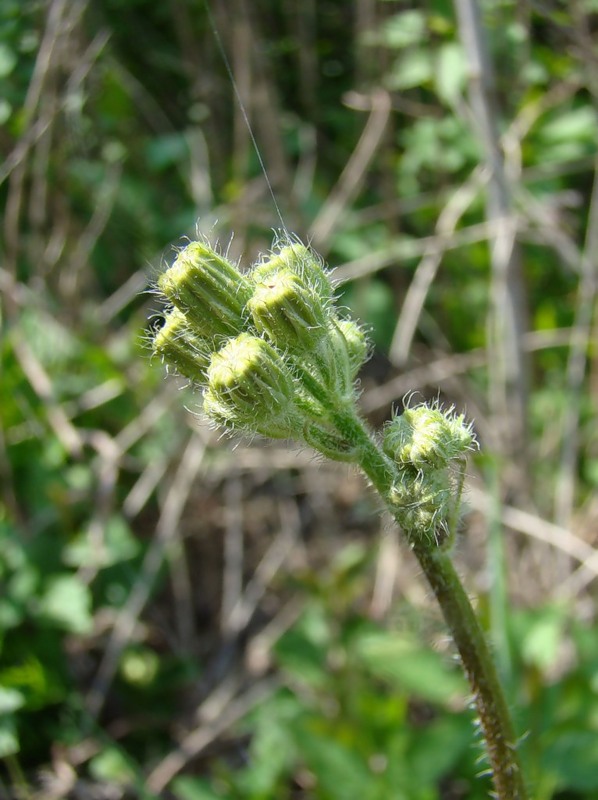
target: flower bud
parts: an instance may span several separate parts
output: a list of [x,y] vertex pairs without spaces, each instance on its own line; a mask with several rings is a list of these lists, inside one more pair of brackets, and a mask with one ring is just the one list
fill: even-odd
[[338,342],[337,347],[344,347],[348,358],[350,367],[350,376],[353,380],[367,359],[369,352],[368,342],[365,333],[361,326],[349,319],[340,319],[334,321],[333,326],[332,337]]
[[184,314],[176,308],[167,313],[163,327],[156,334],[153,341],[153,351],[182,375],[197,383],[204,383],[211,353],[214,348],[209,341],[198,336],[190,327]]
[[282,356],[263,339],[245,332],[230,341],[218,352],[213,354],[208,370],[208,387],[204,397],[204,409],[207,415],[219,423],[231,427],[238,427],[276,438],[285,438],[293,435],[300,429],[302,424],[294,403],[295,388],[292,375]]
[[234,265],[207,245],[200,242],[192,242],[179,253],[172,266],[159,278],[158,283],[160,289],[172,304],[185,314],[190,325],[195,327],[200,334],[208,337],[237,335],[243,328],[243,311],[251,292],[249,283]]
[[417,471],[411,468],[406,468],[400,472],[398,479],[393,486],[389,494],[389,500],[395,508],[397,519],[406,532],[413,532],[419,535],[433,534],[436,529],[446,523],[450,510],[451,500],[450,481],[448,469],[434,470],[427,472]]
[[300,277],[287,269],[279,271],[257,282],[255,290],[247,305],[257,330],[266,334],[277,348],[291,352],[310,351],[326,333],[326,317],[321,298],[305,284]]
[[252,272],[252,276],[256,283],[266,281],[279,272],[291,271],[300,278],[302,282],[319,296],[325,302],[331,302],[333,294],[333,290],[327,274],[320,261],[314,253],[304,245],[297,242],[288,244],[266,261],[256,266]]
[[406,408],[401,416],[396,417],[386,429],[384,437],[384,451],[397,463],[409,464],[420,470],[427,467],[438,468],[446,466],[450,461],[463,456],[465,452],[475,446],[475,438],[470,424],[464,423],[464,417],[454,415],[451,410],[443,412],[440,408],[421,405],[414,408]]

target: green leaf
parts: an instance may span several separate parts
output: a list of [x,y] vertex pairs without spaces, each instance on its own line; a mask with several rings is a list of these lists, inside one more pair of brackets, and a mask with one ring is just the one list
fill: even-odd
[[222,800],[223,795],[214,791],[207,780],[200,778],[185,776],[180,776],[173,781],[172,788],[174,794],[178,800]]
[[305,683],[315,686],[322,686],[328,684],[329,676],[325,662],[327,648],[330,642],[330,633],[320,607],[315,604],[306,609],[300,621],[291,629],[281,637],[275,647],[275,651],[278,663],[287,671]]
[[401,90],[410,89],[424,84],[430,80],[433,74],[432,63],[429,53],[424,51],[416,50],[412,50],[405,53],[395,64],[387,80],[386,84],[389,89]]
[[90,760],[90,772],[97,779],[122,785],[130,784],[134,782],[136,777],[136,772],[131,762],[118,747],[109,746]]
[[20,748],[15,722],[13,718],[8,716],[0,717],[0,758],[15,754],[19,752]]
[[5,631],[16,626],[22,621],[24,614],[22,607],[9,598],[0,598],[0,630]]
[[548,608],[539,612],[539,616],[531,623],[522,640],[520,648],[523,659],[526,663],[531,664],[544,671],[548,670],[555,662],[558,656],[563,636],[564,614],[560,609]]
[[449,668],[438,654],[424,647],[403,633],[382,632],[365,634],[355,642],[356,655],[375,676],[385,679],[408,693],[413,693],[422,698],[437,703],[449,703],[461,696],[466,696],[467,689],[464,677]]
[[186,161],[189,157],[189,149],[187,139],[183,133],[174,133],[160,136],[153,139],[149,142],[146,148],[146,159],[149,168],[158,171]]
[[438,53],[435,71],[436,90],[440,98],[449,105],[453,105],[460,97],[465,87],[467,74],[466,70],[467,64],[461,46],[455,42],[443,44]]
[[14,51],[5,44],[1,42],[0,47],[0,78],[5,78],[12,72],[17,62],[17,57]]
[[545,123],[540,130],[543,139],[552,143],[566,143],[576,139],[594,143],[597,121],[596,111],[589,105],[584,105],[579,108],[560,113],[557,117]]
[[398,49],[411,45],[420,43],[426,34],[426,28],[425,15],[420,11],[412,10],[396,14],[385,23],[381,29],[380,36],[382,43],[391,48]]
[[126,649],[122,656],[119,670],[124,680],[134,686],[142,688],[151,685],[155,680],[159,670],[160,664],[159,657],[154,651],[143,647],[137,646]]
[[1,98],[0,101],[0,125],[5,125],[9,119],[12,113],[13,109],[12,105],[5,99]]
[[24,706],[25,700],[21,692],[15,689],[0,686],[0,715],[4,714],[8,714]]
[[0,673],[0,683],[6,688],[15,688],[23,698],[26,710],[36,710],[44,707],[49,704],[60,702],[64,696],[64,691],[52,660],[52,655],[48,650],[48,635],[52,638],[56,638],[47,631],[41,631],[36,640],[36,645],[44,656],[44,664],[31,653],[28,658],[5,667]]
[[252,713],[247,725],[252,734],[247,767],[242,771],[234,782],[244,797],[254,797],[267,798],[276,796],[276,789],[279,781],[291,771],[293,763],[296,758],[296,749],[292,737],[291,730],[302,710],[301,706],[296,697],[290,696],[286,690],[281,690],[266,700]]
[[65,365],[69,360],[79,356],[81,349],[81,345],[71,330],[52,315],[36,308],[29,307],[20,316],[19,323],[22,328],[23,334],[31,344],[33,350],[45,366],[55,369]]
[[91,597],[88,587],[84,585],[80,579],[73,575],[65,574],[49,579],[45,592],[40,601],[40,607],[41,615],[55,622],[69,632],[80,634],[85,634],[90,632],[93,626],[93,619],[91,615]]
[[97,544],[92,543],[87,532],[81,534],[64,549],[64,562],[70,566],[77,567],[88,567],[92,566],[103,568],[131,559],[138,555],[141,547],[140,542],[134,537],[126,520],[121,515],[113,515],[105,527],[105,536],[98,553]]
[[297,746],[308,768],[316,778],[319,790],[314,796],[347,800],[363,800],[370,795],[369,790],[374,776],[358,753],[342,744],[305,726],[295,730],[294,734]]
[[572,790],[589,791],[598,789],[598,730],[591,731],[572,731],[559,734],[553,743],[546,748],[542,756],[543,769],[549,774],[554,775],[558,780],[560,788]]
[[458,759],[471,747],[473,734],[470,718],[464,716],[451,715],[439,718],[421,730],[412,738],[408,756],[410,766],[418,782],[424,782],[433,786],[454,767]]

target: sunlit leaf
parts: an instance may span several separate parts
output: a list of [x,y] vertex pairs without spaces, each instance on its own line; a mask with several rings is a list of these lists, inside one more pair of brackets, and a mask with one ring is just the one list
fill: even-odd
[[404,634],[389,632],[367,633],[355,643],[355,653],[372,672],[376,676],[383,678],[405,691],[412,692],[422,698],[439,703],[448,703],[466,695],[467,689],[463,676],[449,667],[440,655],[424,647]]
[[84,634],[89,632],[93,626],[93,619],[91,615],[91,597],[88,589],[76,575],[65,574],[51,578],[39,603],[41,615],[53,621],[73,633]]

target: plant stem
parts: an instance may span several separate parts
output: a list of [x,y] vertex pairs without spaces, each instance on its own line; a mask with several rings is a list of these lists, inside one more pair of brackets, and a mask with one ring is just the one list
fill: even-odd
[[[415,536],[407,530],[405,534],[441,607],[445,621],[453,637],[471,687],[485,741],[497,796],[501,800],[526,800],[528,796],[516,749],[516,738],[505,697],[482,629],[460,580],[446,551],[438,547],[433,540]],[[351,407],[329,410],[340,433],[357,446],[359,454],[359,465],[392,512],[393,508],[388,499],[395,472],[394,464],[381,450],[364,424]]]
[[525,800],[527,794],[516,750],[516,738],[505,698],[485,636],[461,582],[447,553],[425,541],[417,544],[412,543],[413,549],[441,607],[445,620],[451,632],[472,689],[486,743],[488,757],[492,770],[497,796],[501,800]]

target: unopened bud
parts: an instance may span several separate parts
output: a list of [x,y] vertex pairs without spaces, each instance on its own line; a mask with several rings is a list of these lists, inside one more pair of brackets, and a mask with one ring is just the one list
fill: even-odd
[[158,280],[158,286],[171,303],[186,315],[190,325],[195,326],[203,336],[235,336],[243,330],[243,311],[251,292],[249,283],[234,265],[207,245],[200,242],[192,242],[179,253],[174,263]]
[[340,319],[333,322],[333,338],[338,336],[338,347],[345,347],[350,366],[350,376],[353,380],[367,359],[369,351],[368,342],[366,336],[362,327],[352,320],[348,319]]
[[330,302],[333,295],[333,290],[326,271],[317,256],[306,246],[297,242],[283,247],[266,261],[256,266],[252,273],[252,277],[258,283],[269,279],[279,272],[291,271],[300,278],[302,282],[313,291],[325,302]]
[[295,274],[289,270],[282,270],[258,281],[255,290],[247,305],[256,328],[267,335],[277,348],[293,352],[302,351],[310,351],[314,346],[326,333],[326,317],[321,298],[313,291]]
[[417,471],[411,468],[405,468],[399,475],[389,494],[389,498],[396,511],[397,519],[406,532],[413,532],[419,535],[424,535],[432,533],[446,522],[449,514],[451,499],[450,481],[447,469],[425,472]]
[[475,446],[475,438],[471,425],[465,423],[463,415],[454,415],[451,410],[443,412],[440,408],[421,405],[414,408],[406,408],[401,416],[396,417],[387,428],[384,435],[384,451],[397,463],[409,464],[419,469],[427,467],[438,468],[446,466],[449,462],[462,456]]
[[153,352],[158,355],[169,365],[173,367],[182,375],[197,383],[204,383],[213,348],[207,340],[200,337],[191,329],[184,314],[175,308],[168,313],[163,326],[156,334],[153,341]]
[[301,425],[294,402],[295,389],[292,375],[282,356],[264,340],[246,332],[229,341],[218,353],[213,354],[208,371],[208,388],[204,396],[204,411],[215,421],[228,427],[237,427],[277,438],[282,438],[294,435]]

